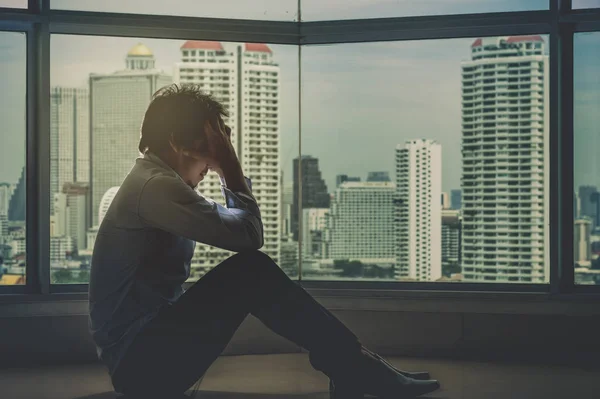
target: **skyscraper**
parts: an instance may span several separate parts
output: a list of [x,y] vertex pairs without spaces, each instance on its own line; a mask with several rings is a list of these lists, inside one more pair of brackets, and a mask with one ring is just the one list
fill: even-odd
[[327,220],[327,225],[325,231],[326,248],[324,252],[324,257],[335,260],[358,260],[364,263],[388,266],[392,266],[395,261],[395,252],[396,242],[394,234],[394,205],[393,200],[396,189],[394,184],[390,182],[347,182],[342,184],[336,189]]
[[548,97],[548,60],[543,39],[539,36],[514,36],[477,39],[471,47],[471,60],[462,63],[462,145],[463,151],[462,192],[463,228],[462,243],[463,273],[465,281],[518,282],[542,283],[548,280],[548,173]]
[[129,51],[126,58],[126,69],[109,74],[91,74],[89,79],[90,91],[90,109],[91,169],[90,173],[92,205],[91,214],[93,226],[98,224],[98,208],[103,194],[111,187],[120,185],[133,166],[136,159],[139,155],[138,147],[140,135],[140,128],[146,110],[153,94],[161,87],[172,83],[171,77],[154,68],[155,61],[152,52],[142,44],[138,44]]
[[[299,210],[306,208],[329,208],[330,204],[330,197],[324,180],[321,175],[318,159],[311,156],[303,155],[302,157],[293,159],[293,199],[294,203],[292,209],[292,231],[294,240],[298,240],[299,228]],[[298,204],[299,196],[298,198],[300,183],[300,174],[302,181],[302,194],[301,205]]]
[[0,183],[0,215],[4,215],[7,216],[11,197],[12,195],[12,190],[13,192],[12,186],[8,183]]
[[86,249],[86,243],[87,231],[90,226],[89,220],[87,214],[87,209],[89,186],[87,183],[66,183],[63,187],[63,193],[66,197],[66,202],[68,218],[66,228],[66,235],[70,237],[73,242],[74,250]]
[[404,145],[398,145],[396,149],[396,225],[398,249],[395,277],[420,281],[435,281],[441,277],[441,206],[442,160],[441,145],[431,140],[411,140]]
[[50,165],[50,198],[54,199],[54,194],[62,192],[65,183],[80,182],[85,183],[89,182],[90,167],[89,162],[89,96],[87,88],[76,88],[55,87],[51,89],[51,103],[50,152],[51,156]]
[[446,209],[441,212],[442,217],[441,234],[441,248],[442,270],[444,275],[448,275],[451,271],[460,272],[461,256],[461,220],[460,211],[456,210]]
[[593,225],[597,224],[596,223],[597,212],[596,196],[598,193],[598,188],[594,186],[587,185],[585,186],[579,186],[579,198],[580,202],[579,213],[578,217],[586,217],[591,220]]
[[[228,108],[229,116],[225,122],[232,130],[231,136],[232,142],[245,172],[252,180],[254,194],[261,208],[265,241],[264,251],[277,261],[279,258],[281,234],[281,188],[279,182],[280,171],[279,108],[279,65],[274,61],[271,49],[266,44],[230,44],[208,41],[187,41],[181,47],[181,62],[176,63],[174,81],[178,83],[196,83],[206,92],[211,94]],[[231,254],[227,251],[203,245],[197,245],[192,265],[194,277],[199,277]],[[201,194],[212,199],[219,199],[221,195],[220,183],[216,175],[210,174],[200,184],[198,189]]]
[[451,190],[451,209],[457,210],[461,210],[462,206],[462,191],[458,189],[454,189],[456,190]]
[[21,175],[17,184],[13,192],[9,202],[8,215],[8,220],[13,221],[25,221],[26,215],[26,186],[25,167],[23,167]]

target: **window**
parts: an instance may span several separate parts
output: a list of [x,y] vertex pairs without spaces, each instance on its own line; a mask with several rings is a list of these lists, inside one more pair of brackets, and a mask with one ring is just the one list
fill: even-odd
[[28,4],[27,5],[27,0],[0,0],[0,7],[15,8],[27,8]]
[[574,43],[574,183],[575,187],[574,232],[574,251],[575,283],[580,284],[600,284],[600,154],[598,150],[600,146],[600,118],[597,111],[600,107],[600,77],[597,72],[600,67],[600,32],[575,34]]
[[572,5],[573,9],[592,8],[600,8],[600,0],[572,0]]
[[[324,280],[343,279],[359,280],[547,283],[548,232],[544,218],[532,223],[497,215],[484,220],[470,214],[484,206],[504,211],[511,202],[518,201],[519,211],[543,214],[548,204],[548,194],[543,192],[548,173],[535,176],[517,170],[523,161],[514,153],[499,154],[482,146],[483,136],[495,135],[496,123],[487,123],[480,127],[461,123],[461,112],[482,114],[483,99],[465,101],[461,88],[466,83],[478,89],[487,86],[500,95],[503,91],[472,72],[483,67],[495,68],[512,62],[517,69],[516,56],[523,65],[544,67],[541,72],[529,72],[543,90],[548,90],[547,58],[547,37],[533,35],[528,37],[478,38],[430,41],[347,44],[304,47],[302,61],[303,163],[314,165],[312,173],[303,172],[303,214],[305,219],[318,212],[328,212],[327,224],[310,227],[310,221],[304,220],[302,225],[312,230],[303,232],[301,238],[313,244],[315,232],[322,232],[324,237],[316,246],[303,243],[303,278]],[[461,248],[459,241],[444,246],[442,231],[444,221],[438,200],[443,192],[472,187],[482,190],[485,182],[491,184],[487,195],[465,199],[457,218],[462,216],[462,234],[465,239],[481,240],[489,234],[514,231],[517,235],[505,245],[498,244],[484,250],[483,243]],[[528,142],[548,143],[548,125],[535,129],[510,128],[508,132]],[[497,195],[517,180],[540,190],[541,196]],[[513,42],[543,43],[543,50],[533,57],[517,49],[506,52],[504,45]],[[526,112],[503,110],[504,115],[517,115],[532,120],[544,121],[544,101],[536,99],[539,110]],[[493,173],[459,167],[472,161],[490,161]],[[543,153],[527,151],[524,155],[537,164],[544,165]],[[477,60],[472,55],[472,47],[487,46]],[[446,261],[450,252],[460,252],[462,257],[452,262]],[[524,242],[535,251],[535,258],[520,246]],[[512,165],[518,167],[510,173],[502,173],[500,168]],[[495,105],[487,109],[494,114],[501,108]],[[535,94],[529,89],[524,97],[530,99]],[[332,157],[331,148],[341,155]],[[461,154],[461,147],[472,152]]]
[[0,46],[2,53],[0,57],[0,105],[0,119],[3,125],[0,131],[0,158],[2,166],[0,170],[0,285],[19,285],[25,283],[26,242],[26,180],[25,176],[26,122],[26,77],[25,73],[26,59],[26,34],[9,32],[0,32]]
[[[281,78],[281,88],[272,95],[281,100],[280,111],[265,112],[261,107],[258,114],[262,120],[271,120],[277,127],[268,132],[260,132],[260,127],[237,120],[238,106],[264,106],[267,94],[262,91],[255,96],[243,95],[245,85],[239,85],[239,90],[212,91],[218,100],[229,105],[230,118],[227,122],[232,128],[232,136],[246,174],[253,180],[253,188],[262,211],[265,230],[265,251],[288,272],[297,275],[297,251],[284,239],[283,222],[278,216],[282,188],[280,172],[298,150],[298,71],[297,50],[296,46],[258,45],[258,49],[269,55],[269,65],[241,65],[237,56],[238,47],[243,51],[253,52],[253,47],[247,44],[85,36],[51,35],[51,158],[50,263],[52,284],[85,283],[89,280],[90,258],[98,229],[119,187],[138,156],[139,130],[152,93],[164,86],[176,82],[196,83],[210,75],[215,87],[227,87],[231,76],[246,75],[265,69]],[[191,280],[197,279],[231,254],[226,251],[197,245],[191,268]],[[211,52],[213,59],[182,64],[183,52],[199,46],[221,46],[225,51]],[[222,198],[217,175],[210,174],[198,187],[202,194],[218,201]],[[217,73],[206,63],[221,57],[231,61],[226,69],[220,66]],[[240,131],[249,139],[247,146],[236,140]],[[284,181],[291,181],[291,174],[284,175]],[[263,88],[263,82],[255,82],[258,89]],[[190,68],[199,72],[188,75]]]
[[548,9],[549,0],[486,0],[464,1],[431,0],[425,1],[402,0],[398,1],[379,0],[346,2],[340,1],[302,0],[302,19],[306,21],[321,20],[376,18],[452,14],[466,14],[496,12],[539,10]]
[[158,1],[131,0],[127,1],[113,0],[95,1],[91,0],[51,0],[51,6],[55,9],[128,13],[141,14],[170,15],[199,17],[245,19],[266,20],[297,21],[298,0],[224,0],[213,2],[190,0]]

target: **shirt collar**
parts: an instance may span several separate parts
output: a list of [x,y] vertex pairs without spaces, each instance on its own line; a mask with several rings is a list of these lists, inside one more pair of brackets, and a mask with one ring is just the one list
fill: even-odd
[[176,176],[183,182],[183,180],[180,175],[165,162],[158,156],[148,151],[143,155],[142,159],[146,160],[153,163],[166,170],[172,173]]

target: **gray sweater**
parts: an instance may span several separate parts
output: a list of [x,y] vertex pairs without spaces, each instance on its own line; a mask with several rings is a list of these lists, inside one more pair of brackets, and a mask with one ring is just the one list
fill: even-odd
[[97,347],[98,356],[108,368],[112,376],[134,338],[163,306],[171,306],[184,292],[182,285],[190,275],[190,265],[196,242],[202,243],[233,251],[256,250],[263,246],[263,229],[259,207],[252,196],[232,192],[223,186],[222,191],[226,201],[226,208],[200,195],[183,181],[179,175],[158,157],[152,154],[147,154],[137,160],[132,170],[125,179],[100,225],[92,256],[89,290],[89,328]]

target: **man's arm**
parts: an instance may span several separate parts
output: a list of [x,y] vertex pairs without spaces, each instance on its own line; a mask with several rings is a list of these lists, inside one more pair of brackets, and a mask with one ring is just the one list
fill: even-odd
[[254,202],[236,197],[232,189],[226,196],[228,203],[228,208],[208,201],[176,176],[157,176],[150,179],[144,187],[139,199],[138,214],[141,219],[149,225],[198,242],[237,252],[247,250],[253,250],[261,248],[264,243],[263,238],[263,228],[259,208]]

